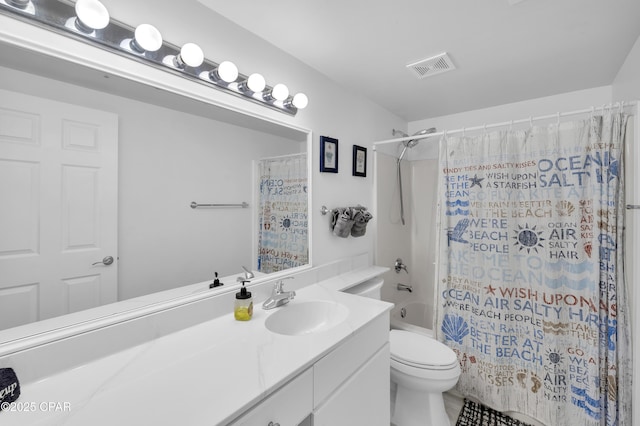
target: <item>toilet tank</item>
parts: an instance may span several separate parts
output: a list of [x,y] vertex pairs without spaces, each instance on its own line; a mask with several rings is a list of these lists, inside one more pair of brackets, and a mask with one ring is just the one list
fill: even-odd
[[380,300],[381,298],[381,288],[384,282],[383,277],[376,277],[356,285],[342,291],[349,293],[371,298],[373,299]]

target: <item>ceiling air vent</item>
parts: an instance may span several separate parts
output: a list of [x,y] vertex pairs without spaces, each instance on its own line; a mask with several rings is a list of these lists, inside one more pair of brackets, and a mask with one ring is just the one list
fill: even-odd
[[446,52],[405,66],[412,71],[421,79],[445,72],[455,69],[454,65]]

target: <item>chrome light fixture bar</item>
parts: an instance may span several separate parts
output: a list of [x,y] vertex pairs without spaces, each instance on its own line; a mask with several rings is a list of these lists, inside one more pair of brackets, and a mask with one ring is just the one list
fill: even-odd
[[240,97],[275,110],[294,116],[309,103],[307,97],[302,92],[290,97],[288,87],[281,83],[269,86],[262,75],[255,73],[248,76],[240,73],[235,65],[229,61],[214,62],[206,59],[201,48],[194,43],[187,43],[180,48],[162,39],[160,31],[150,24],[141,24],[135,28],[111,18],[107,10],[99,0],[77,0],[75,4],[65,0],[0,0],[0,13],[19,19],[96,46],[112,52]]

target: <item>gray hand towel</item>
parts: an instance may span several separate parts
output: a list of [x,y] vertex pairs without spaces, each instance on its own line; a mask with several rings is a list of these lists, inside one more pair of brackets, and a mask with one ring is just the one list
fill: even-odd
[[355,215],[354,219],[354,223],[351,229],[351,236],[356,237],[360,237],[365,235],[368,221],[372,219],[372,214],[366,211],[360,210]]
[[338,219],[343,212],[344,212],[344,208],[335,208],[330,211],[331,216],[330,223],[330,230],[333,231]]
[[354,224],[353,216],[353,212],[351,208],[346,208],[341,210],[337,216],[335,224],[333,228],[333,234],[339,237],[344,238],[348,237]]

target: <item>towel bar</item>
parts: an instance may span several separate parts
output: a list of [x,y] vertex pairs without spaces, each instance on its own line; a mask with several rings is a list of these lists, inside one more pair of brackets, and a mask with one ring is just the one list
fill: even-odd
[[243,202],[240,204],[199,204],[194,201],[195,202],[191,202],[190,206],[193,210],[199,207],[233,207],[248,208],[249,204],[245,202]]
[[[323,205],[320,210],[322,215],[325,215],[331,211],[331,209],[329,209],[325,206]],[[359,205],[355,206],[352,206],[347,208],[362,210],[367,210],[367,208],[363,206]]]

